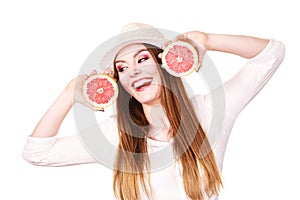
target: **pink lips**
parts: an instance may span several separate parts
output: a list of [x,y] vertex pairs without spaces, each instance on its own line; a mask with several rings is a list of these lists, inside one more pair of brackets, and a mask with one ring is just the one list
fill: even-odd
[[151,85],[153,78],[151,78],[145,77],[147,78],[143,78],[136,80],[131,84],[135,91],[140,92],[145,90]]

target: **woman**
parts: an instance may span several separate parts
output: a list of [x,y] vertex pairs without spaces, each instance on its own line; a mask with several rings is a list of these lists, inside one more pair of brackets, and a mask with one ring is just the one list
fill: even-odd
[[[99,126],[108,127],[104,132],[108,137],[115,138],[113,142],[118,148],[114,161],[114,191],[117,199],[213,199],[218,196],[222,183],[220,171],[229,135],[235,120],[240,112],[262,88],[280,65],[284,56],[284,45],[278,41],[246,36],[209,34],[195,31],[186,33],[177,38],[193,43],[197,48],[200,59],[199,67],[201,66],[203,56],[207,50],[224,52],[234,54],[248,59],[245,66],[230,80],[207,95],[196,95],[189,98],[180,78],[171,76],[160,66],[161,62],[162,45],[165,41],[161,33],[156,29],[143,24],[131,24],[123,39],[103,59],[106,64],[113,63],[113,77],[118,81],[119,95],[117,102],[117,115]],[[23,154],[24,159],[35,165],[58,166],[98,162],[81,146],[78,136],[57,139],[56,135],[64,118],[74,103],[81,103],[86,105],[81,93],[81,88],[84,81],[89,76],[83,75],[73,79],[39,122],[26,144]],[[219,96],[225,93],[225,111],[222,125],[219,130],[219,137],[217,143],[212,143],[209,139],[209,134],[212,124],[212,109],[212,105],[209,96]],[[171,164],[162,166],[156,173],[153,169],[154,162],[150,155],[161,151],[167,147],[171,147],[174,160]],[[118,127],[110,128],[115,126],[115,119]]]

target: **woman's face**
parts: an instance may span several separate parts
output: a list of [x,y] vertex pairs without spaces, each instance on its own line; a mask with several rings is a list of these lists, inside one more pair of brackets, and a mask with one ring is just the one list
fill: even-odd
[[153,105],[154,104],[160,103],[161,79],[158,70],[158,65],[155,60],[151,54],[144,45],[140,44],[132,44],[127,46],[120,50],[116,57],[115,62],[115,66],[118,73],[120,83],[128,93],[137,99],[140,103]]

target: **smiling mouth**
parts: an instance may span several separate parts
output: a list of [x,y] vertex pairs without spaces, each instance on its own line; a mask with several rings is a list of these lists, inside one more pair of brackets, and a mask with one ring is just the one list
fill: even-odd
[[144,78],[137,80],[132,83],[132,87],[137,91],[142,91],[146,89],[147,87],[151,85],[153,78]]

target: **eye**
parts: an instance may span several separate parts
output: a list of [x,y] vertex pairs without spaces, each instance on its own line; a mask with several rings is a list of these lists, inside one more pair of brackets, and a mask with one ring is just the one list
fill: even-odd
[[138,63],[141,63],[149,59],[149,56],[147,55],[141,55],[139,59],[138,58]]
[[117,67],[116,68],[118,72],[122,72],[126,70],[128,67],[126,65],[120,64],[115,66]]

